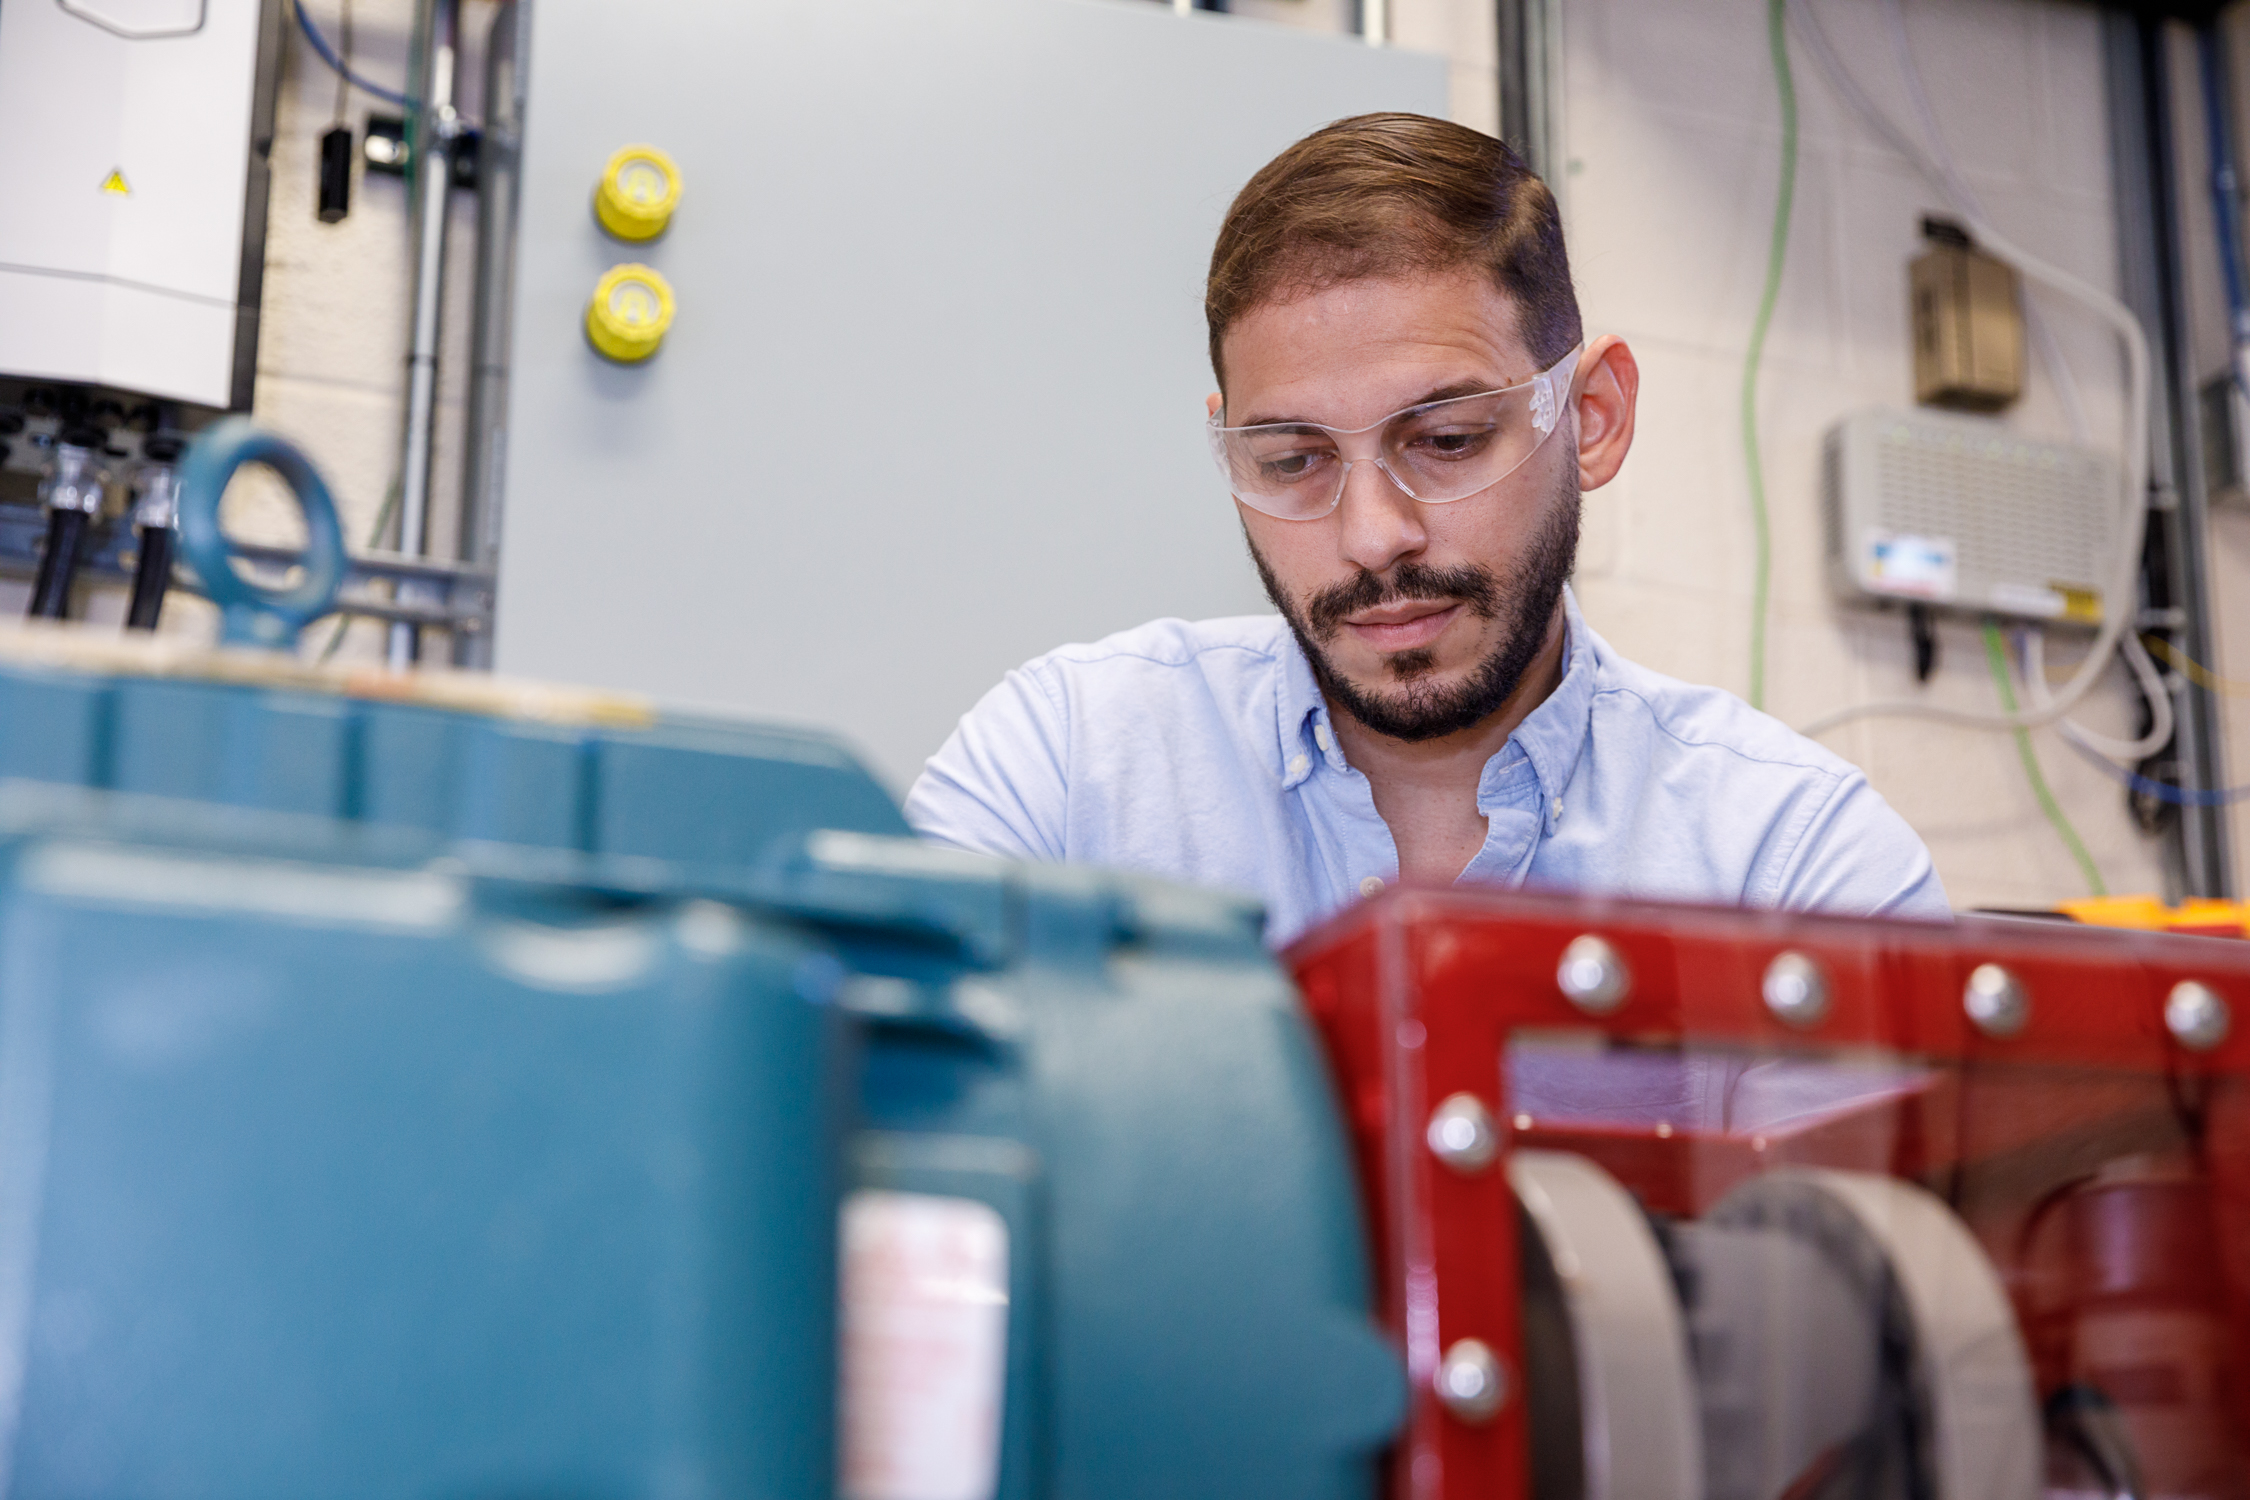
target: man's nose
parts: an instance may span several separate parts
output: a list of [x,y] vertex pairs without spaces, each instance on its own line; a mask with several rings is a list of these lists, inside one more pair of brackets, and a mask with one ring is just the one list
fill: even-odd
[[1427,541],[1418,502],[1401,490],[1372,458],[1353,461],[1347,466],[1339,508],[1341,559],[1378,575],[1403,558],[1421,552]]

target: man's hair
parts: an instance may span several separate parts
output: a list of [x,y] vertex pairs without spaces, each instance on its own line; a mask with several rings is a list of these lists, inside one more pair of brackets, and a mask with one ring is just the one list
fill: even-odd
[[1231,204],[1214,249],[1205,293],[1211,362],[1223,386],[1222,341],[1231,324],[1259,304],[1370,278],[1483,267],[1518,312],[1518,335],[1544,368],[1581,341],[1582,330],[1556,201],[1548,188],[1505,143],[1467,127],[1409,113],[1379,113],[1339,120],[1296,142],[1253,176]]

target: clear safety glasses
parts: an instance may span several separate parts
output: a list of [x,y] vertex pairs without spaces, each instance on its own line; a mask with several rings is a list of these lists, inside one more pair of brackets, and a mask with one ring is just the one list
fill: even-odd
[[1493,486],[1528,460],[1558,424],[1569,397],[1581,344],[1549,369],[1515,386],[1409,407],[1368,426],[1347,430],[1302,421],[1227,428],[1217,412],[1206,423],[1212,453],[1236,500],[1280,520],[1312,520],[1328,515],[1338,506],[1351,466],[1372,461],[1397,488],[1418,501],[1434,504],[1466,499]]

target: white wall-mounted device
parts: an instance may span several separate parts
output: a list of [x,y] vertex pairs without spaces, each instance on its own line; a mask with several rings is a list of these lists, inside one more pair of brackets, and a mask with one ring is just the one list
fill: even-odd
[[2092,451],[2024,438],[1994,419],[1927,412],[1868,411],[1847,418],[1828,433],[1824,457],[1824,508],[1832,583],[1844,597],[1862,602],[1908,602],[1972,612],[2096,626],[2102,618],[2105,585],[2114,577],[2119,485],[2113,461]]
[[254,375],[274,89],[282,37],[280,0],[26,0],[0,5],[0,205],[0,375],[91,384],[214,408],[247,409]]

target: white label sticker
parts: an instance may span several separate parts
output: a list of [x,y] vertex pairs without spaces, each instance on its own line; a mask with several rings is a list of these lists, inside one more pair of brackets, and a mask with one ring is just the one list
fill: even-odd
[[972,1199],[863,1190],[848,1196],[841,1220],[842,1384],[842,1492],[850,1500],[990,1500],[996,1491],[1004,1394],[1008,1303],[1008,1236],[1004,1219],[989,1205]]
[[1869,586],[1879,592],[1909,597],[1942,600],[1954,598],[1957,587],[1957,547],[1953,538],[1869,533],[1868,540]]

